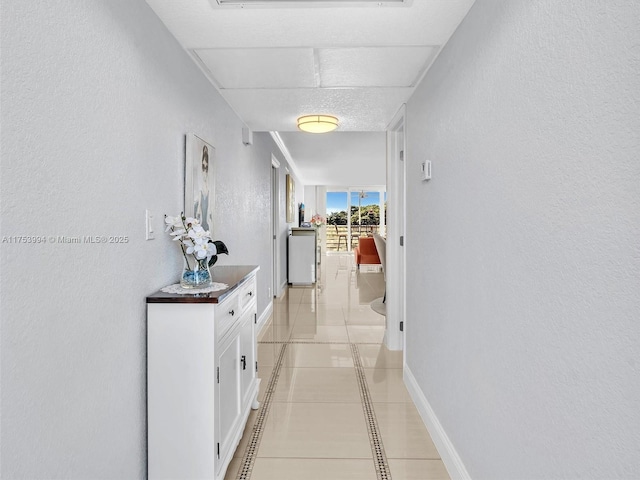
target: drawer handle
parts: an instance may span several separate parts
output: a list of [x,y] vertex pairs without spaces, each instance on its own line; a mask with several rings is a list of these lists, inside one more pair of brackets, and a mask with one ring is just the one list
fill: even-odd
[[244,354],[241,358],[242,370],[246,370],[246,357]]
[[252,290],[251,292],[250,290],[247,294],[248,296],[252,296],[253,294]]
[[232,311],[229,311],[229,314],[232,316],[234,316],[235,313],[234,310],[230,310]]

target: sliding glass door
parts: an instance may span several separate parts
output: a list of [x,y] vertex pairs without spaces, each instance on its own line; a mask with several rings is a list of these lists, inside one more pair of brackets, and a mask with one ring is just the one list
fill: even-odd
[[352,230],[360,237],[365,236],[373,236],[374,233],[380,233],[381,217],[381,204],[380,200],[381,196],[381,192],[363,190],[351,192],[351,220]]
[[327,208],[326,215],[327,220],[326,225],[326,252],[350,251],[349,238],[349,216],[347,213],[349,210],[349,193],[346,191],[327,191],[326,208]]
[[372,236],[376,233],[385,234],[386,216],[386,192],[382,189],[378,190],[360,189],[354,187],[343,190],[327,191],[326,204],[327,233],[326,252],[348,252],[357,246],[360,237]]

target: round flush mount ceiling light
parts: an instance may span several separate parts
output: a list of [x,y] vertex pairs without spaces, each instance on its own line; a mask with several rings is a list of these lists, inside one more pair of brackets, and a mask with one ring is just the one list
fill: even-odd
[[297,121],[298,128],[302,131],[310,133],[327,133],[335,130],[338,126],[338,120],[336,117],[328,115],[306,115],[298,118]]

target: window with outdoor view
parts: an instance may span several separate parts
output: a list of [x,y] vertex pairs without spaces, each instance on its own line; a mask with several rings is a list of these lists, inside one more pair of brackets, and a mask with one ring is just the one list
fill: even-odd
[[[326,246],[327,252],[345,252],[350,251],[357,246],[360,237],[373,236],[374,233],[381,233],[381,217],[383,221],[382,226],[386,225],[386,191],[368,191],[363,189],[358,191],[354,190],[348,191],[333,191],[327,192],[326,204],[327,208],[326,215],[327,222],[326,239]],[[384,210],[381,215],[380,208]]]

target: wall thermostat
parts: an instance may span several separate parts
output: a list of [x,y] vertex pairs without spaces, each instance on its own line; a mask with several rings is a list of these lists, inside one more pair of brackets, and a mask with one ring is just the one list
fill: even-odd
[[421,163],[421,177],[423,181],[426,181],[431,179],[431,161],[426,161]]

